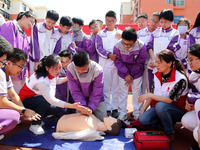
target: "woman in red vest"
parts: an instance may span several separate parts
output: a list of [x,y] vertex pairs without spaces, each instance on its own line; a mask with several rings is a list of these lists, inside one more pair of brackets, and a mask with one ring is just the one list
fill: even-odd
[[[179,121],[180,121],[182,117],[185,113],[185,108],[184,110],[185,105],[186,97],[188,90],[188,80],[186,76],[184,71],[183,66],[180,60],[176,59],[174,53],[169,50],[163,50],[157,54],[155,62],[157,70],[154,74],[154,83],[150,93],[142,95],[138,97],[138,102],[142,102],[146,100],[145,104],[142,109],[139,119],[140,125],[151,125],[155,127],[162,125],[164,129],[164,132],[167,134],[172,142],[174,139],[174,124]],[[147,109],[151,104],[151,108],[147,110]]]

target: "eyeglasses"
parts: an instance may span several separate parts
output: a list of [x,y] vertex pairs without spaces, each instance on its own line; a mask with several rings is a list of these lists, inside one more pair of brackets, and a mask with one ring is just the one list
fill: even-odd
[[186,61],[191,64],[192,62],[199,59],[199,58],[194,59],[190,59],[190,61],[187,57]]
[[1,66],[4,67],[7,65],[7,60],[2,61],[4,62],[0,61],[3,65]]
[[114,20],[107,20],[106,18],[106,23],[114,23],[116,21]]
[[17,66],[23,71],[27,68],[26,67],[22,67],[14,62],[11,61],[13,64]]
[[33,26],[35,22],[29,18],[27,18],[30,22],[32,26]]
[[99,27],[97,26],[93,27],[95,28],[90,28],[91,31],[93,31]]
[[129,44],[124,43],[124,41],[121,41],[123,46],[129,47],[129,48],[133,46],[135,43]]

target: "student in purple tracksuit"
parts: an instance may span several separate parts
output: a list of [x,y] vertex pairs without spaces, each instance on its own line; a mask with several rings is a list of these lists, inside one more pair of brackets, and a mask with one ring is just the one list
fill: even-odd
[[[118,117],[118,105],[120,92],[119,89],[119,77],[117,73],[117,69],[115,65],[114,66],[114,61],[117,57],[117,55],[113,53],[113,49],[118,40],[121,38],[121,33],[122,31],[118,29],[115,25],[117,21],[116,18],[116,13],[113,11],[108,11],[105,16],[106,22],[106,28],[98,33],[96,39],[96,49],[99,54],[99,63],[103,69],[104,79],[104,90],[103,88],[104,98],[105,102],[108,116],[112,116],[116,118]],[[112,94],[112,99],[111,96],[111,92]]]
[[117,55],[118,56],[114,62],[114,63],[118,70],[119,80],[120,94],[118,110],[120,114],[118,118],[121,119],[126,119],[127,110],[127,106],[128,90],[130,84],[132,84],[133,99],[132,100],[133,105],[134,109],[133,116],[134,114],[135,119],[139,116],[141,109],[141,108],[143,104],[137,102],[137,97],[141,95],[142,93],[142,77],[144,69],[144,64],[146,60],[147,55],[146,50],[146,45],[141,40],[137,39],[137,32],[135,29],[128,27],[127,29],[126,27],[122,33],[122,39],[118,41],[114,48],[113,53]]
[[[6,133],[7,133],[15,127],[18,123],[20,118],[20,114],[22,114],[23,118],[23,119],[28,120],[30,121],[35,120],[35,121],[40,119],[40,115],[29,109],[25,108],[20,99],[18,95],[13,88],[13,85],[10,76],[16,76],[21,72],[23,67],[25,66],[27,59],[27,54],[23,51],[17,48],[14,48],[14,51],[10,44],[4,38],[0,37],[0,61],[3,57],[4,60],[7,54],[8,54],[6,63],[4,63],[4,67],[0,68],[0,139],[2,139]],[[2,66],[1,63],[0,66]],[[7,98],[9,97],[10,99]]]
[[63,16],[62,18],[61,16],[59,27],[55,32],[54,34],[56,34],[59,36],[55,36],[59,38],[56,45],[53,53],[55,54],[59,54],[60,51],[68,49],[73,55],[75,52],[75,46],[73,34],[70,33],[71,27],[73,24],[72,19],[68,16]]
[[81,18],[75,17],[73,18],[72,19],[73,23],[72,30],[74,35],[74,39],[76,46],[75,50],[78,51],[85,51],[89,54],[90,52],[88,51],[88,47],[90,43],[90,40],[87,35],[83,32],[82,28],[84,24],[84,22]]
[[102,121],[104,117],[106,117],[107,116],[106,111],[103,94],[103,71],[101,66],[95,62],[89,59],[89,55],[85,52],[83,51],[79,51],[74,54],[73,58],[73,62],[68,65],[67,70],[67,75],[69,87],[70,90],[73,98],[75,102],[80,102],[81,104],[80,105],[84,106],[91,110],[94,115]]
[[[68,82],[65,82],[65,83],[58,85],[56,85],[56,95],[55,97],[62,100],[70,103],[74,103],[74,101],[71,95],[71,92],[69,91]],[[59,55],[61,57],[62,69],[59,75],[59,77],[66,77],[67,66],[71,63],[72,59],[72,53],[68,50],[64,50],[60,52]],[[63,111],[58,113],[60,114],[58,115],[62,115],[66,113],[70,113],[74,112],[73,110],[68,108],[65,108],[61,110]]]
[[97,53],[95,44],[96,40],[96,36],[101,29],[100,30],[100,26],[101,26],[97,20],[92,20],[89,24],[90,31],[92,32],[89,38],[90,38],[91,42],[90,46],[88,48],[90,52],[89,55],[90,59],[98,63],[99,61],[99,54]]
[[188,94],[185,108],[189,111],[183,116],[181,121],[185,128],[186,128],[191,131],[193,131],[193,135],[199,146],[200,146],[200,127],[199,129],[200,121],[200,80],[200,43],[196,43],[191,46],[188,51],[188,64],[190,65],[192,72],[189,77],[190,83],[191,85],[191,89]]
[[[189,20],[186,18],[181,18],[177,23],[177,28],[180,34],[180,42],[179,40],[180,49],[175,52],[176,57],[181,60],[182,64],[184,65],[185,69],[188,69],[189,65],[186,61],[187,56],[187,52],[189,43],[189,35],[187,34],[188,30],[189,28],[190,30],[190,20]],[[190,71],[191,73],[191,70]]]
[[150,56],[151,60],[150,66],[151,68],[155,68],[155,58],[156,54],[163,50],[168,49],[172,51],[172,52],[176,52],[180,47],[179,43],[180,37],[179,33],[176,29],[172,28],[172,24],[174,19],[174,15],[172,10],[168,9],[163,9],[160,14],[159,19],[161,26],[161,28],[152,33],[151,38],[147,45],[147,50]]
[[[30,11],[25,11],[27,12],[20,12],[17,17],[17,20],[5,22],[1,27],[0,30],[0,35],[4,37],[5,39],[9,41],[14,48],[18,48],[22,50],[28,55],[30,51],[29,44],[26,33],[25,33],[24,29],[29,29],[34,24],[35,20],[34,16],[33,15]],[[17,93],[19,93],[19,91],[23,85],[28,76],[28,64],[26,64],[26,68],[16,77],[11,77],[12,81],[14,84],[14,88]]]
[[54,33],[54,27],[56,23],[59,18],[59,14],[54,10],[48,10],[46,16],[45,22],[39,23],[33,26],[33,28],[31,34],[31,41],[30,48],[31,46],[30,61],[30,74],[34,73],[36,70],[40,60],[41,59],[45,56],[47,56],[51,54],[53,54],[54,49],[57,42],[58,36],[56,33],[55,37],[53,37]]
[[190,31],[189,38],[189,47],[194,44],[196,43],[200,43],[200,11],[197,16],[193,27]]

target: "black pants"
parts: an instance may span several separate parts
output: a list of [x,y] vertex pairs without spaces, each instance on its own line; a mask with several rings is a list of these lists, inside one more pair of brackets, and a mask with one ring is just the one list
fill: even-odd
[[49,115],[54,115],[58,113],[60,110],[61,112],[61,108],[51,105],[45,100],[43,96],[35,96],[37,97],[32,97],[28,98],[23,101],[22,100],[24,107],[33,110],[37,113],[41,115],[41,120],[36,121],[32,121],[32,124],[35,125],[40,125],[41,123],[42,118]]

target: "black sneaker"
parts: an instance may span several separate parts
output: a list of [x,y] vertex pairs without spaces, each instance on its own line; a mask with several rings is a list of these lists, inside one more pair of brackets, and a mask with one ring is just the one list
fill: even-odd
[[112,111],[112,117],[117,118],[118,118],[119,114],[117,109],[113,110]]
[[110,112],[108,109],[107,114],[108,118],[110,116],[112,116],[111,110]]

